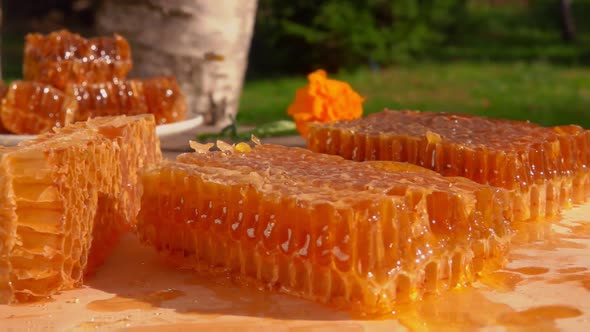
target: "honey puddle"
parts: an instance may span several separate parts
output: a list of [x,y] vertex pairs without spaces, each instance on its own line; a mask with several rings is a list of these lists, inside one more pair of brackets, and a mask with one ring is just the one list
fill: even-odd
[[582,312],[578,309],[562,305],[552,305],[536,307],[521,311],[516,311],[507,304],[496,303],[486,298],[479,290],[472,288],[467,289],[455,290],[441,296],[437,296],[412,304],[400,306],[398,311],[393,314],[399,322],[412,331],[456,331],[473,330],[487,327],[504,326],[509,330],[513,328],[519,329],[523,327],[532,328],[538,328],[544,331],[557,331],[555,320],[580,316]]
[[231,280],[219,279],[213,281],[201,276],[195,275],[186,279],[185,284],[203,286],[209,291],[206,298],[194,299],[193,303],[182,311],[183,313],[190,314],[204,314],[212,315],[228,314],[256,317],[270,316],[279,305],[269,293],[242,287],[236,294],[236,286],[231,284]]
[[484,274],[480,277],[479,282],[493,289],[500,291],[506,292],[515,290],[517,285],[524,280],[523,276],[517,273],[510,272],[506,271],[496,271]]
[[558,269],[557,272],[561,274],[566,274],[582,272],[586,271],[588,269],[585,267],[570,267],[568,268]]
[[520,273],[527,275],[540,275],[549,272],[549,269],[545,267],[537,267],[533,266],[531,267],[524,267],[511,269],[507,269],[505,270]]
[[167,290],[156,291],[138,299],[129,297],[117,296],[107,299],[92,301],[87,305],[87,309],[100,312],[116,312],[130,310],[146,310],[159,307],[163,301],[173,300],[186,294],[184,292],[174,289],[165,289]]
[[504,314],[499,317],[500,322],[505,325],[533,327],[541,328],[546,331],[550,328],[553,321],[557,319],[570,318],[579,316],[583,313],[578,309],[567,306],[553,305],[548,306],[541,306],[521,311]]
[[566,275],[547,281],[549,284],[559,284],[569,282],[576,282],[587,290],[590,291],[590,273],[584,273],[582,274],[570,274]]
[[[471,288],[450,291],[440,296],[433,296],[418,302],[399,306],[392,316],[411,331],[455,331],[474,330],[489,327],[502,326],[508,329],[538,328],[544,331],[557,331],[556,320],[560,319],[577,317],[582,315],[582,311],[574,307],[563,305],[549,305],[535,307],[520,311],[514,310],[509,304],[492,302],[479,289]],[[382,319],[391,319],[391,316],[386,316]]]
[[[537,329],[544,331],[558,331],[556,320],[577,317],[584,313],[573,306],[558,304],[539,305],[521,310],[515,310],[510,302],[496,303],[483,294],[491,292],[516,292],[519,287],[535,282],[550,285],[572,282],[590,292],[590,273],[586,267],[578,266],[565,267],[552,270],[559,262],[560,256],[556,256],[557,262],[547,261],[547,251],[568,250],[587,250],[590,237],[590,222],[559,223],[555,222],[534,222],[517,226],[516,232],[511,251],[517,254],[510,254],[508,268],[483,274],[474,286],[442,293],[437,296],[432,296],[415,303],[400,305],[393,315],[401,324],[413,331],[435,331],[442,330],[449,331],[472,330],[486,327],[503,326],[508,330]],[[564,298],[559,302],[572,303],[572,299]],[[535,265],[512,266],[523,262]],[[386,316],[380,318],[391,319]]]

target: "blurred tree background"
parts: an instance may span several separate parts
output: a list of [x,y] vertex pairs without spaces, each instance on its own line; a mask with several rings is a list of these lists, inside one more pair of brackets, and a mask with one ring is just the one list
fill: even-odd
[[[287,2],[280,0],[259,0],[256,21],[249,62],[251,75],[260,76],[275,74],[301,74],[320,67],[333,72],[343,69],[355,69],[361,67],[383,67],[420,61],[543,61],[571,65],[590,64],[590,0],[300,0]],[[83,0],[14,1],[3,0],[4,14],[3,38],[5,42],[5,75],[18,77],[23,35],[31,31],[48,32],[65,26],[86,36],[95,34],[95,13],[101,1]],[[564,24],[564,3],[571,14],[571,24]]]
[[[425,60],[434,61],[454,61],[459,60],[482,61],[527,61],[542,60],[564,64],[590,63],[590,12],[590,0],[569,1],[549,0],[526,1],[522,0],[347,0],[303,0],[286,3],[280,0],[260,0],[251,60],[251,72],[263,74],[270,72],[304,72],[319,67],[335,70],[363,66],[385,66]],[[569,12],[576,31],[576,37],[563,38],[563,2],[569,3]]]
[[[259,0],[246,82],[240,104],[238,119],[244,123],[258,123],[288,118],[284,112],[293,97],[295,89],[305,83],[305,75],[313,69],[324,68],[337,77],[348,81],[367,98],[365,112],[375,112],[385,107],[464,112],[531,120],[546,124],[576,122],[590,128],[590,0],[298,0],[294,1]],[[4,0],[3,45],[3,71],[6,78],[16,78],[21,76],[22,39],[25,33],[31,31],[48,32],[63,26],[86,35],[95,35],[95,14],[101,1],[83,0],[20,1]]]

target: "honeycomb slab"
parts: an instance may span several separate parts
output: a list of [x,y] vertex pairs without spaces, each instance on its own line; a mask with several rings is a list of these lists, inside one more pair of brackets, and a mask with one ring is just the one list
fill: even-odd
[[142,175],[144,191],[137,229],[141,239],[183,266],[208,270],[221,270],[248,284],[369,313],[389,311],[394,303],[416,299],[425,293],[435,292],[471,281],[475,274],[489,264],[501,264],[510,234],[511,198],[508,191],[480,184],[461,178],[447,178],[421,167],[391,162],[371,162],[359,163],[302,149],[270,145],[251,146],[218,144],[222,151],[213,152],[204,150],[179,156],[175,162],[166,162],[148,170]]
[[386,110],[361,119],[325,124],[311,124],[307,147],[316,152],[338,155],[355,161],[374,160],[390,160],[410,163],[425,167],[447,176],[462,176],[480,183],[515,191],[514,215],[517,220],[536,219],[558,215],[562,208],[586,201],[590,195],[590,131],[574,125],[551,127],[542,127],[529,122],[491,119],[466,115],[409,111],[396,111]]
[[1,148],[0,153],[0,303],[7,303],[25,301],[47,297],[58,291],[80,285],[85,271],[96,268],[108,253],[119,235],[133,226],[139,207],[140,186],[138,186],[138,170],[162,159],[153,116],[146,116],[96,118],[87,122],[79,122],[11,148]]

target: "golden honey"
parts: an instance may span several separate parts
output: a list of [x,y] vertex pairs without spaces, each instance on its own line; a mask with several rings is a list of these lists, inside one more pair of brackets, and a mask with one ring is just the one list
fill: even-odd
[[385,111],[358,120],[311,125],[308,140],[308,148],[316,152],[339,155],[351,160],[389,160],[405,162],[418,165],[448,176],[462,176],[477,182],[515,191],[515,219],[535,219],[559,214],[561,209],[586,200],[590,195],[590,173],[587,166],[590,161],[590,132],[578,126],[543,127],[527,122],[490,119],[466,115],[409,111]]
[[25,301],[49,296],[60,290],[71,288],[80,284],[85,270],[96,268],[111,249],[119,235],[133,226],[139,207],[138,169],[162,159],[156,134],[153,116],[145,116],[99,118],[86,122],[79,122],[11,148],[3,148],[0,154],[0,219],[0,303]]
[[226,270],[243,281],[313,300],[338,304],[366,312],[389,311],[394,303],[416,299],[422,295],[469,282],[485,264],[501,264],[510,232],[507,221],[511,216],[511,199],[508,191],[457,178],[445,178],[431,171],[383,162],[356,163],[340,157],[314,153],[307,150],[270,145],[260,145],[244,152],[224,144],[217,144],[222,151],[212,152],[204,151],[180,155],[175,162],[166,162],[145,172],[142,180],[144,191],[138,222],[138,232],[142,240],[189,267]]

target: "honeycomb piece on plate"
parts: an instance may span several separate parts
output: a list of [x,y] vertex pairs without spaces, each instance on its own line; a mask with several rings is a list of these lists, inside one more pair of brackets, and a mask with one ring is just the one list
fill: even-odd
[[529,122],[502,120],[456,114],[385,110],[358,120],[311,125],[308,140],[308,148],[316,152],[339,155],[356,161],[371,160],[389,160],[406,162],[422,166],[448,176],[463,176],[480,183],[515,191],[515,218],[521,220],[534,219],[557,215],[563,207],[568,207],[575,203],[583,203],[590,195],[590,174],[588,170],[590,159],[590,131],[577,126],[542,127]]
[[[4,99],[5,96],[8,90],[8,88],[4,82],[2,81],[0,81],[0,99]],[[9,133],[9,132],[2,124],[1,119],[1,115],[0,117],[0,134],[2,134]],[[1,112],[1,107],[0,110]]]
[[36,134],[48,132],[54,127],[62,127],[73,121],[79,104],[71,97],[59,90],[43,83],[26,81],[14,81],[10,85],[2,101],[0,116],[3,126],[9,131],[16,134]]
[[142,84],[144,89],[144,93],[147,105],[148,113],[154,114],[156,118],[157,124],[161,124],[177,122],[184,120],[186,116],[187,110],[186,99],[179,85],[174,77],[157,77],[134,81]]
[[155,124],[152,116],[100,118],[67,126],[54,133],[42,135],[34,140],[21,143],[18,147],[0,149],[0,192],[0,213],[3,221],[0,225],[0,303],[26,301],[50,296],[60,290],[71,288],[81,284],[85,270],[96,267],[110,250],[120,233],[131,229],[139,208],[138,170],[161,159],[158,140],[155,134]]
[[4,81],[0,81],[0,97],[4,98],[4,97],[6,93],[8,88],[5,83]]
[[65,91],[68,95],[73,96],[79,105],[76,121],[83,121],[92,118],[101,116],[132,115],[148,113],[147,106],[144,95],[143,86],[132,81],[123,81],[116,83],[110,82],[83,84],[69,84]]
[[262,144],[251,149],[236,149],[220,143],[221,152],[196,152],[179,156],[176,162],[166,162],[142,174],[144,190],[137,228],[141,239],[183,266],[201,269],[225,271],[244,282],[321,302],[334,303],[350,309],[373,313],[391,310],[394,303],[418,298],[423,294],[469,282],[486,264],[502,264],[510,231],[507,225],[511,210],[509,192],[460,178],[446,178],[424,169],[380,162],[357,163],[335,156],[313,153],[307,150]]
[[75,97],[79,105],[79,112],[76,120],[85,120],[92,117],[124,114],[128,115],[148,113],[154,114],[157,124],[162,124],[181,121],[186,117],[186,100],[175,78],[171,77],[156,77],[145,79],[133,79],[116,83],[111,82],[88,84],[69,84],[65,92]]
[[132,65],[131,51],[128,42],[122,37],[118,35],[111,37],[102,37],[87,39],[66,30],[62,30],[45,35],[34,33],[26,36],[25,44],[23,74],[25,80],[39,81],[50,84],[60,89],[64,89],[68,83],[87,83],[123,80],[131,69]]

